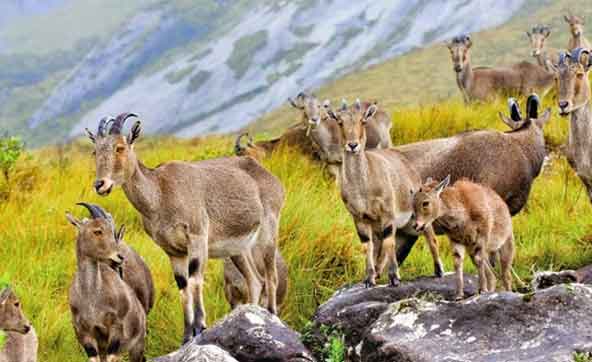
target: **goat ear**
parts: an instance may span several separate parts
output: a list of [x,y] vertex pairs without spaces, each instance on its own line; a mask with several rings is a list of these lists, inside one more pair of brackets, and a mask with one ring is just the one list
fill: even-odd
[[96,142],[96,136],[87,128],[85,128],[85,131],[87,136],[92,142],[94,145]]
[[334,120],[338,123],[340,124],[342,123],[338,116],[335,113],[331,108],[327,108],[326,111],[330,118]]
[[566,15],[564,15],[564,20],[568,23],[570,23],[570,18]]
[[74,217],[72,214],[68,213],[66,213],[66,217],[70,223],[78,229],[80,229],[83,223],[83,222]]
[[532,34],[531,35],[530,31],[526,31],[526,35],[530,38]]
[[551,117],[552,113],[552,112],[551,108],[547,108],[543,114],[538,118],[535,121],[535,122],[541,129],[547,124]]
[[297,109],[302,110],[304,109],[304,106],[300,104],[297,104],[292,98],[288,98],[288,100],[292,107]]
[[445,179],[438,184],[434,190],[434,192],[438,195],[436,196],[440,196],[440,195],[447,186],[449,186],[451,178],[451,177],[449,174]]
[[116,233],[116,238],[117,242],[119,242],[123,241],[123,240],[125,233],[126,230],[125,225],[121,225],[121,226],[117,232]]
[[141,125],[141,121],[137,121],[132,127],[130,133],[127,138],[127,140],[128,144],[132,145],[139,137],[142,131]]
[[369,106],[365,113],[364,118],[365,121],[367,121],[371,118],[374,117],[378,110],[378,106],[375,104],[371,104],[373,105]]

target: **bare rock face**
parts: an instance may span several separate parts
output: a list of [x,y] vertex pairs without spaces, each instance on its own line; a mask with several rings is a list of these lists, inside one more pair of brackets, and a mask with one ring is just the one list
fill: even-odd
[[[228,352],[233,359],[228,361],[249,362],[314,362],[315,360],[301,341],[300,334],[287,327],[279,318],[271,314],[264,309],[254,305],[244,305],[238,307],[223,320],[205,331],[180,350],[168,356],[159,358],[154,362],[193,362],[192,355],[195,348],[207,345],[215,345]],[[219,361],[226,361],[226,358]]]
[[166,356],[154,359],[154,362],[238,362],[229,353],[214,345],[198,345],[191,343],[183,347],[179,350]]
[[[455,276],[451,272],[442,278],[428,277],[422,277],[412,281],[404,282],[399,287],[379,286],[367,289],[362,283],[340,289],[325,303],[319,307],[306,334],[305,343],[318,359],[322,359],[322,351],[331,334],[343,335],[347,350],[347,354],[350,361],[359,361],[356,350],[373,324],[389,307],[393,303],[410,298],[416,297],[428,300],[453,300],[455,296]],[[478,284],[476,279],[471,276],[465,276],[465,296],[471,296],[476,294]]]
[[588,351],[592,345],[592,289],[586,285],[575,284],[556,286],[525,295],[505,292],[474,297],[462,302],[451,302],[443,301],[431,302],[414,298],[391,304],[368,330],[356,350],[360,361],[451,362],[571,362],[575,351]]
[[555,285],[576,283],[585,284],[592,284],[592,265],[588,265],[577,270],[565,270],[558,272],[554,272],[550,271],[546,272],[540,272],[536,273],[531,284],[533,290],[538,290],[548,288]]

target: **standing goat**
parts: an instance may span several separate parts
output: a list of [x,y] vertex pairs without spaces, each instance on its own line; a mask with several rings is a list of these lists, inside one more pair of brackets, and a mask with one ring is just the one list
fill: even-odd
[[537,65],[527,62],[521,62],[509,67],[490,68],[484,67],[472,68],[470,57],[470,49],[472,45],[472,39],[467,35],[462,35],[454,38],[447,45],[450,51],[458,86],[466,103],[470,103],[474,101],[490,101],[497,96],[510,95],[525,95],[531,92],[537,92],[544,95],[554,85],[554,74]]
[[[393,149],[366,150],[366,123],[373,122],[378,109],[374,104],[364,110],[358,102],[349,110],[345,104],[337,114],[329,108],[328,113],[340,126],[345,149],[340,178],[341,196],[354,221],[359,236],[366,249],[366,275],[365,283],[367,287],[376,285],[376,279],[388,264],[388,274],[391,286],[399,285],[400,279],[396,254],[396,244],[399,240],[399,233],[405,229],[409,232],[414,232],[411,227],[412,205],[412,193],[418,189],[420,184],[419,176],[410,163],[401,153]],[[438,253],[437,242],[432,229],[428,227],[426,231],[437,274],[441,276],[443,272],[442,266]]]
[[514,240],[511,216],[507,206],[497,193],[490,188],[464,180],[457,181],[453,186],[449,187],[450,175],[445,180],[439,183],[429,180],[425,183],[414,197],[415,228],[419,233],[432,224],[446,233],[452,243],[454,255],[454,260],[457,282],[456,299],[462,299],[464,295],[463,263],[466,249],[468,251],[478,271],[480,292],[495,292],[496,278],[487,260],[495,260],[499,251],[504,289],[511,292],[511,270],[514,253]]
[[251,252],[254,246],[260,248],[265,266],[264,274],[268,309],[271,313],[277,313],[276,294],[277,280],[276,261],[277,239],[280,214],[284,201],[284,191],[280,181],[251,157],[233,157],[195,162],[184,162],[176,161],[165,163],[154,169],[144,166],[136,156],[134,145],[141,132],[140,122],[136,122],[127,138],[122,133],[124,122],[135,114],[123,114],[114,119],[101,119],[96,136],[87,130],[90,138],[95,144],[97,178],[94,187],[99,195],[108,195],[114,187],[120,185],[128,199],[141,214],[146,232],[166,253],[169,257],[184,306],[184,343],[200,333],[205,327],[205,312],[203,302],[204,275],[208,258],[230,258],[246,279],[249,287],[249,303],[256,304],[259,300],[262,286],[257,277]]
[[[225,297],[233,310],[239,305],[248,303],[248,287],[245,276],[239,271],[230,259],[224,259],[224,285]],[[276,253],[276,266],[278,278],[276,297],[278,307],[281,307],[287,294],[289,278],[288,267],[279,250]],[[257,276],[264,275],[265,269],[265,265],[261,256],[255,249],[253,255],[257,273]],[[259,304],[265,307],[267,304],[267,296],[264,287]],[[263,285],[266,282],[262,280]]]
[[538,64],[549,72],[553,72],[553,64],[557,64],[559,56],[559,52],[556,50],[548,49],[546,46],[546,42],[551,33],[549,26],[543,25],[537,25],[533,27],[531,31],[526,33],[530,41],[532,50],[531,55],[536,59]]
[[[539,98],[532,94],[528,99],[525,119],[523,118],[516,102],[511,99],[510,106],[511,119],[502,116],[503,121],[513,129],[507,133],[491,130],[483,130],[467,132],[451,137],[420,142],[396,147],[410,162],[420,174],[421,180],[430,177],[441,180],[450,174],[452,182],[465,178],[491,188],[499,194],[508,206],[512,215],[519,213],[527,202],[533,181],[539,175],[547,153],[543,128],[550,118],[551,110],[547,109],[543,114],[539,114]],[[401,263],[405,260],[417,239],[417,235],[401,233],[397,251],[397,260]]]
[[7,287],[0,291],[0,330],[6,333],[7,337],[4,346],[0,350],[0,362],[36,362],[37,358],[38,340],[34,328],[23,314],[19,300],[10,287]]
[[[90,362],[116,361],[119,355],[129,352],[130,362],[144,362],[146,327],[146,307],[142,305],[137,293],[122,277],[143,270],[143,266],[134,265],[132,260],[127,266],[123,265],[124,259],[122,244],[124,229],[123,225],[117,232],[112,217],[98,206],[84,203],[78,203],[90,211],[91,219],[80,220],[67,213],[67,218],[78,230],[76,250],[77,260],[77,269],[70,291],[69,298],[73,324],[77,338],[87,354]],[[152,288],[151,278],[144,281],[144,288]],[[153,295],[153,290],[142,294]],[[127,254],[131,253],[131,249],[127,249]]]
[[566,155],[569,163],[585,186],[590,200],[592,203],[592,112],[591,101],[592,95],[590,87],[589,72],[592,65],[592,57],[589,50],[578,48],[567,54],[562,54],[557,69],[559,80],[558,104],[561,116],[565,117],[570,116],[570,124]]
[[584,35],[584,28],[585,22],[583,18],[572,14],[564,16],[564,20],[568,23],[570,30],[571,37],[569,40],[567,49],[571,52],[575,49],[580,48],[590,49],[591,45]]

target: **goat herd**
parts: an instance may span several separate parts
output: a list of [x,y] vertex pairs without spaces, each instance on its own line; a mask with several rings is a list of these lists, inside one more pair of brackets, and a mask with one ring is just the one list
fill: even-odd
[[[533,180],[539,175],[546,153],[543,129],[552,111],[539,112],[539,97],[530,95],[523,111],[513,98],[509,99],[510,116],[499,115],[512,130],[505,132],[482,130],[467,132],[451,137],[392,147],[390,135],[391,118],[375,104],[357,101],[334,109],[329,101],[322,103],[314,96],[302,93],[289,102],[303,113],[303,121],[276,140],[243,145],[239,136],[235,150],[237,156],[196,162],[169,162],[152,169],[143,165],[133,148],[141,133],[140,121],[133,125],[128,135],[123,135],[124,123],[137,115],[128,113],[102,119],[95,134],[86,130],[95,147],[96,173],[95,191],[105,197],[118,185],[142,217],[146,233],[168,254],[184,310],[184,344],[206,328],[203,298],[205,269],[209,258],[224,258],[225,290],[228,302],[233,306],[243,303],[260,304],[275,314],[286,293],[288,272],[277,246],[278,229],[285,192],[279,180],[258,162],[280,144],[294,145],[317,156],[331,168],[366,253],[366,286],[371,287],[385,270],[391,287],[400,284],[399,268],[420,235],[425,235],[433,258],[436,277],[444,275],[435,233],[447,233],[453,245],[458,299],[463,298],[462,261],[467,250],[478,270],[480,292],[494,292],[497,281],[491,267],[499,254],[504,289],[511,290],[514,241],[511,216],[519,213],[527,201]],[[68,213],[67,218],[78,231],[76,248],[77,266],[69,297],[75,334],[91,362],[114,361],[123,353],[128,353],[132,362],[144,361],[146,318],[154,303],[154,289],[150,270],[139,255],[123,242],[125,227],[117,228],[111,214],[95,204],[79,203],[89,211],[90,218],[79,219]],[[489,100],[492,96],[509,93],[521,95],[535,91],[543,93],[557,83],[559,114],[571,117],[566,156],[592,197],[592,120],[589,77],[592,58],[582,31],[582,20],[575,16],[568,17],[572,34],[568,52],[552,56],[544,49],[544,41],[550,34],[548,27],[538,26],[529,33],[539,65],[523,62],[509,68],[471,68],[469,50],[472,44],[469,36],[458,36],[448,43],[459,87],[466,101]],[[35,361],[36,335],[21,311],[17,296],[8,288],[0,293],[0,328],[8,332],[11,339],[0,355],[0,361]]]

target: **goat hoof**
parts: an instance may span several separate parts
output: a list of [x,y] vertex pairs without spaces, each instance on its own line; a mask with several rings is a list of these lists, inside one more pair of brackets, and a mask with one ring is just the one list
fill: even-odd
[[456,295],[454,299],[454,300],[458,302],[459,301],[463,300],[464,299],[464,295]]
[[389,277],[390,281],[390,286],[393,287],[398,287],[401,283],[398,277],[394,276],[390,276],[392,277]]
[[444,275],[444,269],[441,263],[435,263],[434,268],[435,266],[435,276],[438,278],[442,278]]
[[371,288],[376,286],[376,281],[370,278],[367,278],[364,282],[366,288]]
[[206,327],[201,326],[199,327],[195,327],[193,330],[193,336],[195,337],[199,336],[205,331]]

